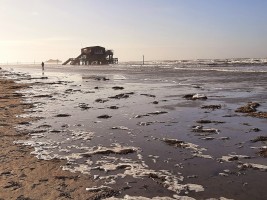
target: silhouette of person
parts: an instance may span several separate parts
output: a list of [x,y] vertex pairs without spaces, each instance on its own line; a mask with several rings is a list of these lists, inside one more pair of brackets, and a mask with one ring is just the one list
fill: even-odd
[[44,62],[41,63],[42,69],[44,72]]

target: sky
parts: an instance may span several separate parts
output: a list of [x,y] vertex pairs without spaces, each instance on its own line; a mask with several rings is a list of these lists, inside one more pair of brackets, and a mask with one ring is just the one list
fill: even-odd
[[99,45],[114,50],[115,57],[119,57],[119,61],[141,61],[144,54],[146,60],[170,60],[193,59],[234,58],[267,58],[267,0],[261,0],[96,0],[0,0],[0,63],[11,62],[39,62],[51,59],[59,59],[64,61],[71,57],[78,56],[82,47]]

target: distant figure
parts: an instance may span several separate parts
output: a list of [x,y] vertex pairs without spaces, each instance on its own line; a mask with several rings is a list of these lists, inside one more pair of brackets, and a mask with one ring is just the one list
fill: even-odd
[[44,70],[44,62],[41,63],[42,69],[43,72]]

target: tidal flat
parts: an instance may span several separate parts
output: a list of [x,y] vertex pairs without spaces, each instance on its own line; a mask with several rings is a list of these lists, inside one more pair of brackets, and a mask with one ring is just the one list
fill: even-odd
[[17,93],[23,95],[24,103],[31,105],[20,117],[25,119],[32,118],[39,119],[18,124],[16,128],[18,132],[30,135],[27,139],[16,139],[13,144],[33,147],[31,154],[39,159],[48,162],[52,160],[64,160],[60,168],[69,172],[89,175],[96,186],[86,188],[83,192],[113,191],[106,194],[106,199],[224,199],[267,199],[265,188],[267,165],[266,119],[267,105],[267,67],[261,65],[254,72],[251,67],[239,65],[237,66],[183,65],[175,63],[154,63],[143,65],[125,63],[111,66],[60,66],[56,65],[46,66],[43,74],[39,66],[2,66],[2,77],[23,84],[31,84],[26,88],[18,88]]

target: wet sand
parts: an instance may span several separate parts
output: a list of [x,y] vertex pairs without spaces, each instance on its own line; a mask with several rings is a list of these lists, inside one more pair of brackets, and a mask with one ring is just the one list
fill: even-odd
[[[18,91],[30,87],[30,85],[18,84],[11,80],[0,79],[0,136],[1,140],[0,147],[0,199],[7,200],[15,200],[52,199],[99,199],[105,196],[105,192],[92,192],[86,191],[87,187],[95,186],[95,183],[89,175],[84,175],[80,173],[72,173],[68,171],[62,171],[61,166],[67,163],[63,160],[54,159],[48,162],[43,160],[39,160],[29,153],[33,151],[33,149],[26,146],[16,145],[12,142],[18,140],[30,138],[27,132],[20,132],[15,129],[15,126],[23,124],[27,124],[37,119],[31,118],[26,118],[16,117],[19,115],[25,113],[25,109],[31,108],[32,104],[23,103],[23,95]],[[106,193],[111,193],[111,191],[106,191]]]
[[[167,69],[152,67],[117,68],[101,66],[93,67],[89,70],[81,66],[80,69],[64,68],[65,72],[60,75],[62,69],[54,67],[48,68],[43,76],[37,73],[30,76],[20,75],[13,73],[15,79],[20,82],[34,84],[23,92],[26,102],[33,104],[33,108],[27,109],[28,113],[20,117],[42,117],[28,125],[22,124],[17,127],[18,131],[30,133],[30,138],[16,138],[16,143],[34,147],[33,154],[40,159],[50,160],[65,159],[59,164],[66,170],[76,173],[88,174],[94,178],[100,191],[110,188],[120,191],[117,195],[107,194],[112,199],[122,199],[126,195],[131,195],[132,199],[160,197],[164,199],[204,199],[224,197],[230,199],[267,199],[264,189],[266,177],[266,114],[267,108],[266,95],[266,73],[255,73],[212,71],[195,71]],[[81,192],[93,190],[90,185],[83,188]],[[32,68],[18,68],[26,71]],[[10,78],[12,73],[6,72]]]

